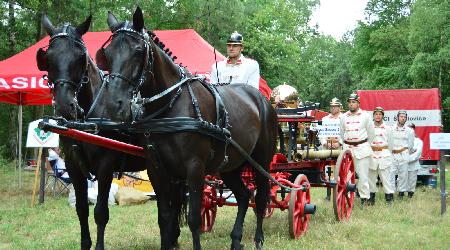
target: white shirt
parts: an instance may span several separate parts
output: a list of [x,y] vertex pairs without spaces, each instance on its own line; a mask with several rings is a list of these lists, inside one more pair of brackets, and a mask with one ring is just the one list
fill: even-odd
[[254,60],[245,57],[241,55],[236,64],[232,64],[229,59],[217,62],[217,69],[215,62],[212,66],[211,75],[211,83],[227,83],[234,84],[239,83],[248,84],[254,87],[259,90],[260,71],[258,62]]
[[420,138],[416,137],[415,136],[414,143],[413,152],[409,157],[408,170],[411,171],[418,170],[420,169],[420,165],[419,160],[421,156],[423,148],[423,142]]
[[[351,113],[349,110],[340,117],[341,130],[341,137],[344,143],[344,150],[349,149],[351,150],[353,155],[358,159],[361,159],[372,155],[372,150],[369,143],[372,143],[374,136],[374,125],[370,114],[363,110],[359,109],[356,113]],[[354,146],[353,145],[345,144],[345,142],[358,142],[362,141],[367,139],[367,142]]]
[[58,173],[59,173],[63,172],[64,173],[60,176],[64,178],[69,178],[68,172],[66,171],[65,162],[54,150],[50,149],[47,151],[49,152],[48,161],[56,160],[55,167],[58,171]]

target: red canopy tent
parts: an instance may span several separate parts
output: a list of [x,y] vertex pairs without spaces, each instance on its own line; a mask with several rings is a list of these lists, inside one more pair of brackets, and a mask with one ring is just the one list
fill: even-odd
[[[23,51],[7,59],[0,62],[0,102],[4,102],[19,105],[34,105],[51,104],[51,99],[49,91],[42,77],[45,72],[39,71],[36,64],[35,56],[38,49],[47,45],[49,41],[49,36],[40,41]],[[173,53],[177,58],[176,62],[181,63],[189,69],[192,73],[205,74],[209,72],[214,61],[214,48],[192,29],[186,29],[184,30],[175,30],[155,31],[156,34]],[[84,35],[83,38],[92,57],[95,58],[95,53],[109,37],[111,33],[109,32],[89,32]],[[260,84],[260,90],[268,97],[270,94],[270,89],[262,78]],[[223,60],[225,57],[216,50],[218,60]]]
[[[0,102],[2,102],[19,105],[19,167],[21,163],[21,145],[22,123],[22,105],[51,105],[51,98],[49,90],[45,81],[41,78],[45,72],[41,72],[37,67],[35,58],[37,50],[41,47],[48,46],[49,38],[48,36],[23,51],[7,59],[0,62]],[[208,74],[215,59],[214,52],[214,48],[207,42],[193,29],[187,29],[183,30],[176,30],[154,31],[160,39],[173,53],[173,55],[177,57],[176,62],[181,63],[189,69],[192,73],[203,74]],[[91,57],[95,58],[95,54],[112,33],[108,31],[106,32],[88,32],[83,37]],[[260,83],[260,90],[268,98],[271,91],[265,80],[261,78]],[[223,60],[225,57],[220,52],[216,51],[217,60]]]

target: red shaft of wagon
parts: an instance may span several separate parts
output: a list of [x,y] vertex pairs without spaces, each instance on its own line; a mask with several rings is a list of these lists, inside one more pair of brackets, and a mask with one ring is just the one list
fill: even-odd
[[144,148],[119,141],[103,137],[85,132],[73,129],[68,128],[60,129],[56,127],[50,126],[45,129],[58,134],[64,136],[80,141],[86,142],[92,144],[103,147],[133,155],[138,156],[145,158]]

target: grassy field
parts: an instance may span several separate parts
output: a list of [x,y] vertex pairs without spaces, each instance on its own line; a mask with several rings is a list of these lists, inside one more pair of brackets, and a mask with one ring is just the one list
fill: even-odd
[[[364,208],[356,207],[349,222],[335,222],[332,204],[325,200],[325,189],[313,188],[311,201],[317,205],[317,212],[312,218],[307,234],[297,241],[289,238],[287,211],[276,210],[274,216],[264,221],[265,239],[265,249],[450,249],[450,208],[444,216],[440,216],[440,194],[438,189],[419,188],[415,197],[411,200],[397,201],[391,207],[384,205],[384,195],[378,193],[376,206]],[[47,196],[44,204],[31,207],[31,197],[34,172],[24,172],[25,187],[18,191],[14,184],[14,170],[4,162],[0,162],[0,249],[79,249],[79,226],[75,209],[67,205],[67,198],[54,198]],[[159,249],[159,231],[157,223],[156,201],[150,201],[143,205],[110,207],[110,219],[106,232],[106,249]],[[236,207],[221,207],[218,212],[218,216],[213,232],[201,235],[203,249],[229,249],[229,234],[235,217]],[[245,249],[252,249],[255,217],[250,209],[245,222],[243,242]],[[189,227],[183,227],[180,239],[180,249],[192,249]],[[92,205],[90,209],[91,235],[95,243],[95,225]],[[450,185],[450,177],[447,175],[447,185]],[[449,199],[446,207],[450,207]]]

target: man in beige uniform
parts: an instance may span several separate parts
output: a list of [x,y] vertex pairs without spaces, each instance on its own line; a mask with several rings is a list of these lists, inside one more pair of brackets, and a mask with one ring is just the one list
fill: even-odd
[[[341,114],[340,112],[341,108],[341,104],[338,98],[333,98],[331,102],[330,103],[330,114],[322,118],[322,122],[330,121],[331,122],[335,120],[335,121],[339,122],[339,121]],[[340,149],[342,145],[342,143],[340,139],[340,137],[322,137],[320,140],[323,148],[326,149]]]
[[341,129],[341,136],[344,143],[343,148],[344,151],[350,149],[354,159],[355,170],[358,176],[358,181],[357,186],[361,199],[361,204],[365,205],[370,197],[369,190],[369,183],[368,178],[370,161],[371,161],[372,150],[370,145],[374,137],[374,126],[371,115],[365,111],[360,109],[360,103],[358,94],[352,93],[347,100],[349,111],[342,115],[340,119]]
[[[402,110],[398,112],[397,117],[398,123],[394,125],[392,133],[393,135],[392,151],[393,157],[393,165],[390,172],[390,179],[392,187],[397,187],[398,194],[400,199],[403,199],[405,191],[406,193],[408,188],[407,182],[408,178],[408,163],[410,156],[413,152],[414,142],[414,131],[410,128],[405,125],[407,119],[407,115],[406,111]],[[398,179],[396,182],[396,175],[398,175]]]
[[389,205],[392,203],[394,190],[389,179],[390,173],[390,168],[392,164],[392,156],[391,152],[392,148],[392,128],[383,123],[384,113],[384,109],[381,107],[376,107],[373,113],[375,135],[371,145],[373,151],[371,164],[369,170],[369,182],[370,194],[369,205],[375,205],[375,195],[378,190],[376,184],[379,175],[382,183],[386,201]]

